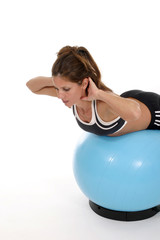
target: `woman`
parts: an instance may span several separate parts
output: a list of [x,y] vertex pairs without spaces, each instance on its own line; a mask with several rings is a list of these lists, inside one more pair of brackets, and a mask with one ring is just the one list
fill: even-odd
[[160,129],[160,95],[154,93],[137,90],[127,91],[120,96],[112,92],[113,91],[104,85],[101,80],[101,75],[97,65],[91,55],[85,47],[74,47],[66,46],[59,51],[57,55],[57,59],[53,65],[52,70],[52,77],[36,77],[27,82],[27,87],[33,92],[37,94],[43,94],[57,97],[62,100],[65,105],[72,108],[77,121],[80,127],[86,131],[100,135],[117,136],[136,131],[147,129]]

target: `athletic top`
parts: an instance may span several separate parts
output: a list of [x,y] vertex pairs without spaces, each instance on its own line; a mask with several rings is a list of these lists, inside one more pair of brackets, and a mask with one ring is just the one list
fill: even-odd
[[125,91],[122,95],[121,93],[121,97],[127,98],[131,97],[138,100],[146,105],[149,110],[150,110],[151,116],[151,121],[147,129],[160,129],[160,95],[152,92],[147,92],[140,90],[131,90],[126,92]]
[[112,121],[108,122],[104,122],[99,116],[97,110],[96,104],[96,100],[93,100],[92,103],[91,108],[92,106],[92,117],[90,122],[89,123],[82,121],[78,115],[76,108],[76,105],[73,105],[72,109],[78,124],[82,129],[88,132],[93,133],[99,135],[107,136],[107,135],[115,133],[119,131],[126,125],[127,121],[123,120],[122,118],[118,117]]

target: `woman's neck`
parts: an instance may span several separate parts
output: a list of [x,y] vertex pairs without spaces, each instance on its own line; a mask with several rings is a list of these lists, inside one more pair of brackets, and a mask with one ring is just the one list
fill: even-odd
[[91,109],[92,101],[82,101],[77,104],[76,105],[77,109],[85,114],[86,113],[88,113]]

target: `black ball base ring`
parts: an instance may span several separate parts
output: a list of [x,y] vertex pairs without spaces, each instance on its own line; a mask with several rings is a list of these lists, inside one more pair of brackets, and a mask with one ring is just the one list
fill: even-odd
[[89,199],[89,204],[92,210],[99,215],[103,217],[115,220],[124,221],[132,221],[143,220],[151,217],[158,213],[160,210],[160,205],[157,206],[146,210],[140,211],[130,212],[116,211],[105,208],[102,207],[96,204],[90,200]]

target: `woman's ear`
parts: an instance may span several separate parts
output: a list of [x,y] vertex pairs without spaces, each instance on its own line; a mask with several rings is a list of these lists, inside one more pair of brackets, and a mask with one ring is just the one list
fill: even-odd
[[84,78],[82,82],[82,87],[84,90],[88,87],[89,81],[89,79],[88,78]]

